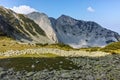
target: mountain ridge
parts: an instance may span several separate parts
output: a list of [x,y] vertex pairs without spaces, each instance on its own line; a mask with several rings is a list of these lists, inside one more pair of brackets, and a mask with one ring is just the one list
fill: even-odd
[[[56,19],[54,18],[50,18],[51,22],[54,27],[53,27],[56,32],[56,33],[58,36],[58,40],[63,43],[67,44],[75,48],[86,47],[101,47],[106,45],[111,42],[113,42],[120,41],[120,35],[117,33],[113,31],[109,30],[105,28],[104,28],[95,22],[91,21],[88,21],[78,20],[71,17],[69,16],[64,15],[60,16],[60,17]],[[57,32],[58,31],[60,32]],[[94,38],[96,39],[93,39]],[[78,40],[75,40],[76,39]]]
[[3,8],[5,7],[0,7],[0,35],[6,35],[11,37],[17,40],[22,42],[33,43],[47,43],[51,44],[60,43],[66,44],[74,48],[89,47],[102,47],[112,42],[115,42],[120,41],[120,35],[117,33],[111,30],[107,29],[103,27],[97,23],[92,21],[88,21],[78,20],[66,15],[62,15],[56,19],[52,17],[48,17],[45,13],[33,12],[29,14],[25,15],[21,14],[18,14],[13,11],[9,9]]

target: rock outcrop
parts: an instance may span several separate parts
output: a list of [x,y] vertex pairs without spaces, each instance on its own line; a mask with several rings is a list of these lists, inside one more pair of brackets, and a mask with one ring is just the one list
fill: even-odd
[[35,12],[33,12],[27,15],[28,17],[29,18],[35,21],[40,27],[41,28],[45,31],[46,34],[49,39],[55,42],[57,42],[56,34],[55,33],[54,29],[53,29],[50,21],[47,15],[43,13]]

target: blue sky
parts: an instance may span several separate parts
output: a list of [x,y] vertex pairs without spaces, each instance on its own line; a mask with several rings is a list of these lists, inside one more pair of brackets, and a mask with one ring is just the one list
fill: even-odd
[[120,0],[0,0],[0,5],[8,8],[19,7],[23,5],[30,6],[30,8],[33,8],[39,11],[39,12],[43,12],[47,14],[48,16],[52,17],[57,18],[61,15],[63,14],[68,15],[74,18],[81,20],[94,21],[98,23],[104,27],[110,29],[119,33],[120,35]]

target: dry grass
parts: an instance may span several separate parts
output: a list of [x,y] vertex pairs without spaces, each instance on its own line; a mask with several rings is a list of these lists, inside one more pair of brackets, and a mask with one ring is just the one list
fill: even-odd
[[4,52],[10,50],[21,50],[31,48],[39,48],[40,46],[31,45],[25,44],[20,44],[16,41],[8,37],[6,37],[2,36],[1,38],[0,36],[0,52]]

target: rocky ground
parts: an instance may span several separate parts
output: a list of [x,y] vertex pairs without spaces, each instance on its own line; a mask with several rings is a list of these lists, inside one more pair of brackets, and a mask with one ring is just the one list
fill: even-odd
[[[70,60],[74,62],[78,67],[79,65],[79,69],[67,70],[62,70],[64,69],[58,70],[50,70],[46,69],[39,71],[31,71],[29,72],[24,70],[20,71],[14,71],[14,69],[10,68],[12,69],[6,69],[0,68],[0,80],[119,80],[120,78],[120,55],[108,55],[110,56],[99,58],[101,57],[97,58],[83,57],[72,58],[68,58],[68,60]],[[68,67],[70,67],[69,64]]]
[[46,69],[46,70],[34,72],[29,72],[22,70],[24,71],[19,71],[15,72],[13,69],[5,70],[1,68],[0,69],[0,80],[119,80],[120,78],[120,71],[116,70],[116,72],[113,72],[113,70],[110,70],[106,71],[108,70],[101,71],[95,70],[97,71],[93,70],[92,72],[92,69],[88,69],[84,70],[83,69],[77,70],[58,70],[60,71],[54,70],[50,71]]
[[[30,54],[28,53],[35,54],[39,54],[39,52],[45,53],[53,53],[66,58],[64,59],[70,61],[74,62],[72,64],[76,65],[77,67],[78,68],[73,68],[69,65],[65,65],[69,68],[71,67],[71,69],[63,69],[63,68],[56,70],[58,69],[51,69],[53,70],[46,69],[48,68],[38,71],[27,71],[23,69],[24,70],[17,71],[12,68],[7,69],[0,67],[0,80],[120,80],[120,55],[118,54],[111,54],[103,52],[94,52],[76,51],[66,51],[57,49],[47,48],[43,48],[39,49],[30,49],[19,51],[10,51],[2,53],[0,53],[3,57],[3,55],[9,57],[14,55],[23,54]],[[59,65],[58,63],[59,69],[61,65],[62,66],[63,61],[59,61]],[[36,66],[32,65],[33,68],[36,68]],[[32,60],[34,60],[33,58]],[[40,64],[39,62],[38,64]],[[49,65],[48,66],[49,68]]]

